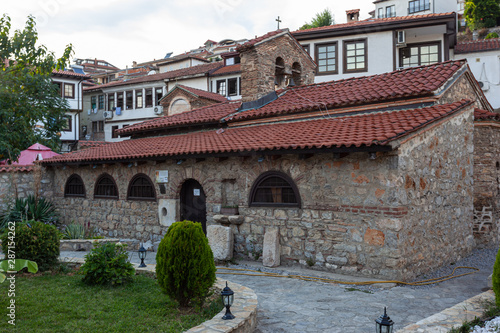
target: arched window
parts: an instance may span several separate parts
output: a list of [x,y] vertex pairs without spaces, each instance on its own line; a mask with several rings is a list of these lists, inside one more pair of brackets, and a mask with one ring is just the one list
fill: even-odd
[[279,89],[282,88],[285,83],[285,64],[284,60],[280,57],[278,57],[277,59],[276,57],[275,68],[275,89]]
[[171,115],[172,115],[184,112],[192,110],[191,109],[189,102],[182,98],[177,98],[179,99],[174,100],[171,105],[168,114]]
[[261,174],[254,183],[251,190],[250,195],[249,206],[276,207],[300,207],[300,196],[297,188],[292,179],[284,173],[273,171],[272,171]]
[[85,188],[84,183],[82,179],[79,175],[75,174],[72,174],[68,179],[65,186],[64,196],[67,197],[85,197]]
[[98,179],[95,186],[94,194],[94,198],[111,199],[117,199],[119,198],[117,185],[112,177],[108,174],[104,173]]
[[129,184],[127,196],[127,200],[156,200],[156,196],[154,186],[152,182],[149,177],[144,174],[136,174],[132,179]]
[[302,72],[300,63],[296,62],[292,65],[292,77],[295,85],[303,85],[301,73]]

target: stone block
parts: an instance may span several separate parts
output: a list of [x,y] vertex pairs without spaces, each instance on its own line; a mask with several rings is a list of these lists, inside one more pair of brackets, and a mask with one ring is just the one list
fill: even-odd
[[280,241],[279,228],[268,228],[265,233],[264,237],[263,254],[263,265],[267,267],[276,267],[280,265]]
[[233,233],[231,228],[218,225],[212,225],[207,227],[207,237],[214,256],[214,260],[228,260],[232,259],[233,255],[233,246],[234,242]]
[[244,217],[239,215],[230,215],[232,216],[228,216],[228,219],[229,223],[237,225],[241,225],[243,223],[244,219]]

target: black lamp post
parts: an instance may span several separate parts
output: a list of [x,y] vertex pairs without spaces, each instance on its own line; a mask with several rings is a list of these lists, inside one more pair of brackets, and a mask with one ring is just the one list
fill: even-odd
[[145,263],[144,264],[144,260],[146,257],[147,252],[145,248],[144,248],[142,244],[140,248],[138,251],[139,258],[141,259],[141,263],[140,263],[139,267],[147,267]]
[[386,308],[384,306],[384,314],[379,317],[376,321],[376,333],[393,333],[393,327],[394,323],[387,314],[386,312]]
[[221,318],[224,320],[230,320],[235,318],[235,316],[230,312],[230,308],[233,303],[234,299],[234,293],[228,286],[226,280],[226,287],[222,290],[221,295],[223,303],[226,308],[226,312],[224,316]]

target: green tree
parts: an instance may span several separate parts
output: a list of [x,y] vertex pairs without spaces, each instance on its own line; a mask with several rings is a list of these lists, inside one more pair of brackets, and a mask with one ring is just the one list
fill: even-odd
[[465,4],[464,16],[468,26],[472,30],[476,30],[476,29],[492,27],[496,26],[497,18],[500,17],[500,0],[467,0]]
[[332,13],[329,9],[325,9],[323,12],[317,13],[315,17],[312,19],[310,23],[305,23],[301,28],[300,26],[299,30],[303,30],[307,29],[320,27],[327,26],[335,24]]
[[11,32],[11,20],[9,16],[4,14],[0,21],[0,160],[8,158],[11,162],[17,160],[21,150],[25,149],[34,143],[38,142],[57,150],[60,140],[60,132],[64,125],[64,115],[68,108],[67,102],[62,98],[57,86],[51,82],[51,75],[53,70],[64,69],[73,52],[71,43],[66,48],[59,59],[43,45],[37,45],[38,37],[34,16],[29,16],[24,29]]

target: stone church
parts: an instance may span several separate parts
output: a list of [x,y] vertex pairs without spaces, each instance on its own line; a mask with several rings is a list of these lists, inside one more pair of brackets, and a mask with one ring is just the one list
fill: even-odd
[[[472,226],[473,214],[474,112],[494,122],[494,115],[465,61],[450,61],[371,76],[313,84],[316,65],[287,30],[277,30],[239,46],[242,76],[242,100],[221,102],[185,112],[144,122],[119,130],[119,135],[130,136],[130,140],[87,149],[41,161],[45,174],[51,180],[46,189],[58,205],[65,222],[89,222],[105,236],[157,241],[162,238],[170,224],[183,218],[201,222],[204,228],[222,223],[230,227],[234,235],[234,252],[241,255],[260,254],[266,233],[278,233],[281,264],[306,263],[315,268],[370,277],[408,280],[431,269],[456,260],[470,252],[475,243]],[[227,207],[236,208],[237,212],[225,213]]]

